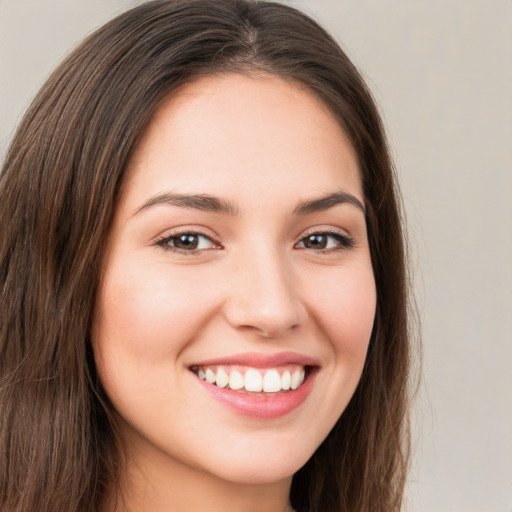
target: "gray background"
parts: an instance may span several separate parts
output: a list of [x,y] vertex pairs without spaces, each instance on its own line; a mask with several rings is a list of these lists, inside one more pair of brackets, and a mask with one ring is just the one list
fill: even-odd
[[[423,334],[423,377],[414,414],[415,455],[409,487],[407,511],[416,512],[512,512],[512,97],[512,0],[437,0],[401,1],[311,0],[288,2],[313,15],[335,35],[366,76],[384,116],[402,185],[410,232],[412,260],[416,276],[415,286]],[[53,67],[83,36],[113,15],[135,4],[127,0],[0,0],[0,154],[4,153],[16,125],[29,102]]]

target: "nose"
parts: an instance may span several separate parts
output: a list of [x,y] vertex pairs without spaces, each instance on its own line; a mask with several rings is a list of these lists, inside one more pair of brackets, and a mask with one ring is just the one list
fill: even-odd
[[252,331],[263,338],[273,338],[282,337],[301,326],[305,321],[307,314],[306,308],[297,291],[297,284],[290,267],[285,260],[277,255],[264,254],[259,256],[246,259],[233,270],[229,277],[229,295],[224,306],[226,319],[231,326],[238,330]]

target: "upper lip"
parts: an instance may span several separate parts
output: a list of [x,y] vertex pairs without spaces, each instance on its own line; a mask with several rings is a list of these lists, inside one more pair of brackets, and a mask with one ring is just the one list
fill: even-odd
[[289,364],[293,364],[305,366],[317,366],[320,364],[314,358],[290,351],[271,354],[266,354],[251,352],[235,354],[223,357],[199,361],[192,364],[190,367],[224,365],[236,365],[247,366],[255,368],[270,368]]

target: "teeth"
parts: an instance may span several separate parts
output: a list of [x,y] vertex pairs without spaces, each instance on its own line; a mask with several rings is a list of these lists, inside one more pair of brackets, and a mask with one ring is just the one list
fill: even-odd
[[220,366],[211,368],[198,368],[196,373],[199,378],[210,384],[216,384],[219,388],[224,388],[228,387],[233,390],[239,390],[244,389],[249,392],[253,392],[276,393],[282,391],[295,390],[304,382],[305,376],[305,369],[301,367],[289,370],[287,368],[281,375],[277,369],[259,370],[252,368],[247,368],[245,374],[237,369],[230,369]]
[[258,392],[262,391],[263,387],[263,379],[261,375],[258,371],[253,369],[248,369],[245,375],[245,387],[246,391]]
[[244,377],[239,371],[235,370],[230,373],[229,382],[229,387],[234,390],[236,390],[240,389],[244,387]]
[[291,376],[291,384],[290,386],[292,390],[293,390],[297,389],[304,380],[305,376],[305,374],[304,370],[295,370]]
[[281,379],[281,386],[283,390],[287,390],[290,389],[291,381],[291,375],[289,371],[285,371],[282,376]]
[[229,377],[227,373],[221,368],[217,371],[216,378],[216,385],[219,387],[223,388],[227,386],[229,382]]
[[281,390],[281,378],[276,370],[268,370],[265,374],[263,381],[263,391],[268,392],[277,392]]

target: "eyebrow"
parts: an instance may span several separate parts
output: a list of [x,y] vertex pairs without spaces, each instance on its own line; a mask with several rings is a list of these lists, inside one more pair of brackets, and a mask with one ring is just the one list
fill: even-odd
[[351,204],[366,214],[365,208],[360,200],[350,193],[343,191],[328,194],[322,197],[300,202],[293,212],[297,215],[306,215],[326,210],[341,204]]
[[[233,216],[237,215],[239,211],[238,207],[233,203],[217,197],[205,194],[181,194],[163,193],[155,196],[146,201],[142,206],[135,210],[134,215],[144,210],[156,205],[170,205]],[[303,201],[298,204],[294,210],[295,215],[302,216],[326,210],[341,204],[350,204],[361,210],[365,215],[365,208],[359,199],[350,193],[343,191],[339,191],[321,197]]]
[[146,209],[156,205],[166,204],[186,208],[194,209],[209,212],[219,213],[232,216],[238,214],[238,208],[228,201],[212,196],[205,194],[191,194],[193,195],[164,193],[155,196],[151,198],[135,211],[134,215]]

